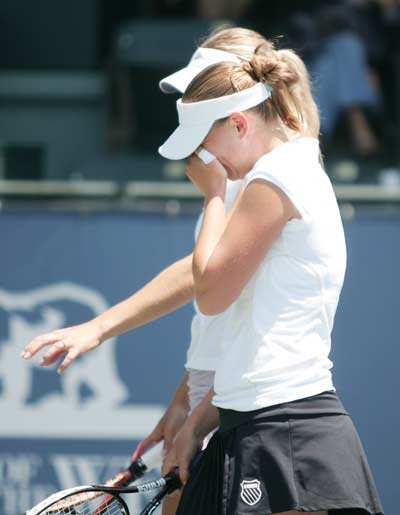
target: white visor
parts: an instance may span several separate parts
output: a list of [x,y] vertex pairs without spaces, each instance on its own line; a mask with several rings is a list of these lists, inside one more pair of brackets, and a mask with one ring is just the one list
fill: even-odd
[[240,63],[241,61],[237,56],[231,53],[215,49],[199,47],[193,55],[187,66],[164,78],[159,83],[159,87],[163,93],[175,93],[177,92],[184,93],[192,80],[202,71],[211,65],[223,62],[231,62]]
[[258,83],[252,87],[233,94],[197,102],[184,103],[181,98],[177,102],[177,106],[179,122],[178,127],[159,149],[159,153],[164,157],[173,160],[183,159],[191,155],[202,143],[216,121],[228,117],[231,113],[244,111],[253,107],[268,99],[271,95],[271,87],[262,83]]

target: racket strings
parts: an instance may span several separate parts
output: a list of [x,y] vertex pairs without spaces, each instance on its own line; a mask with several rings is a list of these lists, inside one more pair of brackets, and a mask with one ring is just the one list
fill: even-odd
[[94,492],[86,493],[76,494],[56,503],[45,511],[42,515],[128,515],[124,506],[119,498],[109,493]]

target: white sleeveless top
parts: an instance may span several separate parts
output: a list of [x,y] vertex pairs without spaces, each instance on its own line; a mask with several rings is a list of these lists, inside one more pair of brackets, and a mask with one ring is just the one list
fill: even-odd
[[[221,357],[221,352],[220,343],[222,339],[222,334],[228,315],[228,311],[214,316],[204,316],[199,310],[195,301],[194,306],[196,313],[192,320],[191,329],[191,340],[187,355],[186,368],[190,369],[214,371],[217,363]],[[227,186],[225,200],[225,206],[226,212],[230,210],[242,185],[242,181],[228,181]],[[201,226],[203,217],[201,214],[195,228],[195,238],[197,241]]]
[[346,246],[340,214],[331,182],[319,162],[319,142],[313,138],[301,137],[281,145],[259,159],[244,179],[246,187],[252,180],[260,179],[273,183],[283,190],[301,214],[302,219],[292,219],[287,223],[237,300],[224,313],[226,317],[222,340],[223,357],[216,368],[214,404],[222,408],[246,411],[303,398],[334,389],[331,374],[332,363],[328,357],[331,346],[331,332],[346,269]]

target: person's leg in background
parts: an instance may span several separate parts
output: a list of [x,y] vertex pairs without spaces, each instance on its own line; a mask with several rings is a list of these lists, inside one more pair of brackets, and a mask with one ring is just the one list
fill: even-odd
[[314,94],[321,113],[321,126],[322,134],[329,137],[333,130],[340,115],[344,114],[348,127],[348,134],[351,139],[351,143],[362,157],[378,152],[380,144],[363,112],[362,107],[369,107],[376,108],[379,104],[379,96],[372,86],[363,43],[357,35],[350,31],[341,31],[330,36],[326,39],[320,51],[309,65],[314,85]]

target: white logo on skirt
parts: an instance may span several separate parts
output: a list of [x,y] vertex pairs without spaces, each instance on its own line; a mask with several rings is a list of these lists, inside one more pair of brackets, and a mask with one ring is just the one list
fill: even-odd
[[257,504],[260,500],[262,496],[260,485],[260,481],[255,479],[253,480],[244,480],[240,483],[241,491],[240,495],[242,500],[247,504],[251,506]]

